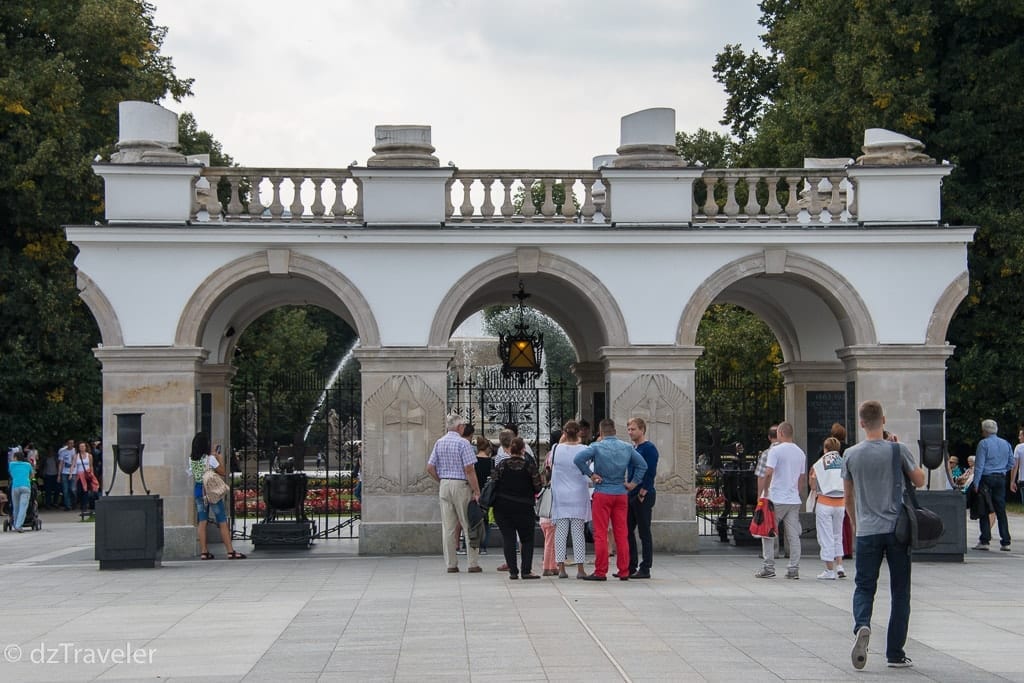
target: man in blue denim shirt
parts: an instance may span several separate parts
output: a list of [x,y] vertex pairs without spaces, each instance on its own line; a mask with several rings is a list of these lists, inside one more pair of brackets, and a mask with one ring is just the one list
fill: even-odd
[[[605,581],[609,565],[607,531],[610,518],[617,547],[617,572],[615,576],[621,580],[629,580],[629,564],[627,530],[627,494],[639,485],[647,471],[647,464],[641,455],[629,444],[617,438],[615,423],[610,419],[603,419],[599,426],[600,440],[575,455],[574,463],[583,475],[589,477],[595,485],[592,502],[595,555],[595,573],[582,578],[593,581]],[[626,481],[627,468],[632,469],[633,475],[631,481]],[[590,471],[589,463],[593,463],[593,472]]]
[[[983,438],[978,445],[975,457],[975,472],[973,483],[976,493],[980,493],[983,489],[987,489],[991,497],[993,510],[996,514],[1000,539],[1000,550],[1009,551],[1011,542],[1006,513],[1006,475],[1013,465],[1013,455],[1011,445],[1005,440],[998,436],[998,425],[994,420],[986,419],[981,422]],[[988,513],[979,517],[980,534],[979,542],[973,549],[987,551],[991,538],[991,521]]]

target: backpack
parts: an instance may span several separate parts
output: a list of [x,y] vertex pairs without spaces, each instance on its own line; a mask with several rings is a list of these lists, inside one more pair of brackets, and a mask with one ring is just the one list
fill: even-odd
[[202,475],[202,479],[204,498],[208,504],[215,504],[221,501],[229,493],[229,488],[227,484],[224,480],[214,469],[210,468],[208,461],[208,456],[204,456],[204,470]]

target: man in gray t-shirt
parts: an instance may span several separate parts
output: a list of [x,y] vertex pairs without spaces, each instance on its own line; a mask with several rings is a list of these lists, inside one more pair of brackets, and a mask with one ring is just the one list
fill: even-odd
[[[881,404],[876,401],[865,401],[859,408],[860,427],[865,430],[866,440],[845,450],[842,472],[845,490],[845,504],[856,538],[855,564],[856,572],[853,606],[855,641],[851,656],[854,668],[861,669],[865,667],[874,599],[882,558],[887,560],[890,577],[891,609],[887,635],[886,656],[889,667],[902,668],[912,666],[904,651],[909,626],[911,561],[909,547],[896,541],[895,529],[906,476],[916,488],[924,484],[925,474],[905,445],[888,441],[883,438],[885,420]],[[899,461],[899,477],[895,475],[897,457]]]

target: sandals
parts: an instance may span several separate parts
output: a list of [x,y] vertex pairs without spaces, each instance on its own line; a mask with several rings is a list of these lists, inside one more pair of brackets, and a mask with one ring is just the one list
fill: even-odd
[[230,560],[246,559],[248,557],[244,554],[236,551],[233,551],[226,556]]
[[206,552],[202,553],[201,552],[200,559],[203,560],[211,560],[215,559],[215,557],[212,553]]

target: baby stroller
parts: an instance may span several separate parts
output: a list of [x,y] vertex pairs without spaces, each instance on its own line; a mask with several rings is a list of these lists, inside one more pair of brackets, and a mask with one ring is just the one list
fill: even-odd
[[[41,530],[42,524],[38,516],[38,502],[37,504],[38,491],[37,484],[33,482],[30,489],[30,495],[25,517],[22,528],[26,530]],[[3,522],[3,531],[7,532],[13,529],[15,521],[14,516],[13,500],[9,489],[7,499],[4,503],[2,513],[8,516]]]

